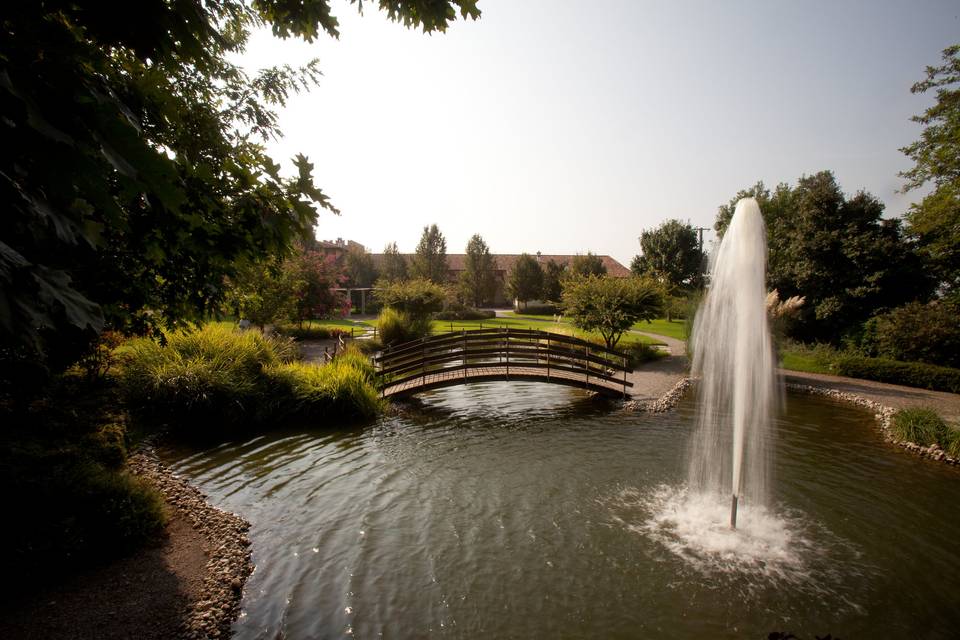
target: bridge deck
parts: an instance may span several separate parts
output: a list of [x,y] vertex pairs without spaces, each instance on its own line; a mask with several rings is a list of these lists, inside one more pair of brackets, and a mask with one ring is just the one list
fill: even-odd
[[383,397],[400,398],[428,390],[469,383],[511,380],[546,382],[585,389],[612,397],[625,397],[627,388],[631,383],[613,382],[596,377],[588,378],[585,374],[533,366],[515,365],[507,366],[495,363],[488,364],[478,363],[427,372],[423,375],[386,385],[382,390]]

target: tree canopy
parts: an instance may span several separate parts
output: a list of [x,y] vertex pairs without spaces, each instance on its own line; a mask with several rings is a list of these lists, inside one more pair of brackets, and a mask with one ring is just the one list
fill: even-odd
[[782,183],[772,193],[761,183],[739,193],[719,211],[715,227],[722,235],[729,223],[737,200],[747,196],[757,198],[767,227],[769,252],[767,281],[769,289],[777,289],[782,297],[803,296],[807,300],[792,328],[796,338],[838,342],[845,334],[858,331],[861,324],[875,312],[928,296],[932,286],[919,260],[903,237],[899,221],[882,219],[883,205],[871,194],[861,191],[847,198],[830,171],[823,171],[813,175],[801,177],[794,188]]
[[354,287],[370,287],[378,278],[378,273],[372,257],[362,245],[351,244],[347,249],[343,259],[343,268],[345,279],[345,284]]
[[580,277],[592,275],[601,276],[606,275],[607,271],[606,267],[600,257],[588,251],[586,255],[577,254],[571,262],[567,270],[569,277]]
[[[283,65],[249,74],[234,62],[253,28],[268,24],[276,36],[315,39],[321,30],[336,37],[338,25],[327,0],[292,3],[275,0],[138,1],[136,21],[118,21],[113,3],[51,1],[15,3],[4,9],[0,47],[0,189],[5,223],[0,236],[0,344],[6,353],[42,353],[51,340],[68,352],[107,326],[129,332],[145,332],[199,318],[224,299],[224,277],[235,274],[239,265],[289,253],[295,238],[310,236],[319,208],[337,210],[313,182],[311,163],[297,155],[293,176],[282,176],[279,165],[265,152],[264,143],[280,135],[276,110],[294,93],[312,87],[320,75],[316,60],[298,69]],[[379,5],[394,20],[429,31],[443,31],[457,16],[477,18],[476,0],[380,0]]]
[[413,279],[385,284],[374,292],[375,297],[385,306],[411,315],[415,317],[424,317],[442,309],[447,298],[447,292],[445,288],[429,280],[423,279]]
[[674,219],[665,222],[655,229],[643,231],[640,238],[642,254],[636,256],[631,264],[631,270],[637,275],[649,275],[659,280],[672,291],[682,287],[699,287],[701,282],[702,265],[703,259],[696,230],[688,223],[684,223]]
[[593,275],[568,279],[563,286],[563,303],[565,316],[577,327],[587,331],[599,332],[608,348],[614,348],[624,333],[637,322],[651,320],[659,317],[663,304],[661,287],[650,278],[617,278]]
[[920,139],[901,150],[914,161],[914,167],[901,174],[907,180],[904,191],[932,184],[934,189],[921,202],[913,204],[905,216],[907,234],[916,239],[919,251],[935,275],[944,296],[955,301],[960,301],[960,45],[955,45],[943,50],[943,62],[941,66],[926,68],[927,78],[911,87],[912,93],[924,93],[935,89],[937,102],[922,114],[911,118],[924,127]]
[[496,279],[494,271],[494,260],[486,243],[479,234],[474,234],[467,244],[466,251],[464,269],[461,275],[460,285],[465,301],[475,307],[479,307],[493,298],[496,290]]
[[535,299],[541,294],[543,279],[543,272],[537,260],[524,252],[517,260],[508,276],[508,281],[507,285],[508,293],[520,303],[524,304],[531,299]]
[[543,270],[543,279],[541,296],[544,300],[556,303],[561,301],[562,293],[562,283],[566,275],[566,265],[558,263],[553,260],[548,260]]
[[435,223],[428,227],[424,227],[422,235],[414,254],[409,270],[411,277],[418,279],[426,279],[438,284],[446,283],[448,275],[448,267],[446,255],[447,250],[446,241]]
[[386,245],[384,249],[382,262],[380,266],[379,273],[380,278],[386,282],[393,282],[407,279],[408,273],[406,258],[399,251],[395,241]]

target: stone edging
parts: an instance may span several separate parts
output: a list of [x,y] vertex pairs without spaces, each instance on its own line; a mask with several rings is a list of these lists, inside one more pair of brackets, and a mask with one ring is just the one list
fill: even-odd
[[161,463],[152,447],[146,445],[128,459],[128,467],[135,475],[148,479],[174,509],[187,519],[204,540],[209,556],[205,569],[205,576],[198,600],[190,604],[188,612],[182,624],[185,637],[192,639],[229,637],[231,624],[237,617],[244,584],[253,569],[248,531],[250,524],[237,515],[223,511],[209,504],[204,495]]
[[878,426],[883,434],[884,440],[903,448],[922,457],[926,457],[949,464],[960,465],[960,459],[951,457],[935,443],[925,446],[912,442],[897,439],[891,429],[892,419],[897,410],[893,408],[863,397],[834,389],[793,383],[787,383],[785,386],[788,390],[833,398],[861,406],[874,411]]
[[[898,440],[893,434],[890,428],[896,409],[857,395],[829,388],[792,383],[786,383],[785,388],[792,391],[824,396],[858,405],[873,411],[885,441],[894,444],[920,456],[955,465],[960,465],[960,460],[950,456],[936,444],[925,446],[913,442]],[[679,380],[672,389],[656,400],[636,400],[625,402],[624,409],[631,411],[657,413],[669,411],[675,407],[692,384],[694,378],[684,377]]]
[[693,379],[689,377],[683,377],[667,392],[659,398],[653,401],[647,400],[632,400],[625,403],[624,408],[630,411],[641,412],[660,413],[668,411],[676,407],[686,391],[692,384]]

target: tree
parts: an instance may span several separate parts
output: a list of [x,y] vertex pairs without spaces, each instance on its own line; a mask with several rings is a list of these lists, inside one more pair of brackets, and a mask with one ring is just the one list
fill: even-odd
[[294,273],[274,260],[262,262],[251,262],[240,266],[228,280],[225,304],[241,318],[249,321],[263,331],[266,326],[287,319],[296,313],[296,292],[297,284]]
[[[276,36],[315,39],[321,30],[336,37],[337,23],[326,0],[293,3],[265,0],[248,3],[225,0],[146,1],[137,4],[137,20],[119,23],[114,11],[91,2],[15,3],[4,11],[0,44],[0,194],[5,222],[0,237],[0,342],[4,354],[19,353],[23,358],[76,351],[106,326],[138,334],[199,319],[224,299],[224,279],[270,256],[287,255],[296,237],[309,237],[320,207],[337,211],[313,182],[309,160],[297,155],[293,177],[281,176],[279,165],[265,152],[264,143],[280,135],[276,110],[293,93],[311,88],[319,76],[316,60],[299,69],[281,65],[250,76],[233,62],[245,47],[251,29],[266,23]],[[386,0],[380,4],[392,19],[429,31],[443,31],[456,16],[478,18],[475,0],[410,1]]]
[[474,234],[467,244],[465,262],[460,284],[466,301],[470,303],[476,308],[480,307],[487,301],[493,298],[496,288],[496,282],[494,270],[494,261],[488,246],[479,234]]
[[392,242],[384,248],[382,264],[380,270],[380,278],[385,282],[390,283],[407,279],[408,272],[406,258],[399,252],[396,242]]
[[911,93],[922,93],[936,89],[936,103],[922,114],[911,119],[924,127],[919,140],[900,150],[914,161],[914,167],[900,175],[908,180],[903,188],[904,192],[932,183],[934,190],[919,203],[914,203],[905,216],[907,234],[917,241],[919,251],[936,276],[943,295],[955,301],[960,301],[960,45],[955,45],[943,50],[943,65],[936,67],[928,67],[926,79],[913,85]]
[[446,283],[449,271],[446,259],[446,241],[436,224],[424,228],[420,241],[416,249],[410,268],[410,274],[413,278],[426,279],[438,284]]
[[683,223],[676,219],[665,222],[655,229],[642,231],[640,240],[642,255],[636,256],[631,264],[631,270],[637,275],[649,275],[659,280],[673,292],[684,287],[699,288],[701,281],[701,267],[703,260],[696,230],[688,223]]
[[607,270],[601,258],[589,252],[585,255],[578,254],[573,258],[567,271],[570,277],[581,277],[593,275],[602,276],[607,274]]
[[[910,245],[904,239],[898,220],[882,220],[883,206],[874,196],[862,191],[849,198],[845,197],[831,172],[823,171],[814,175],[801,177],[795,188],[781,183],[772,195],[760,182],[753,189],[739,193],[757,196],[766,224],[769,244],[768,289],[777,289],[782,297],[804,296],[806,301],[799,318],[792,326],[793,337],[837,343],[846,335],[857,332],[861,324],[875,312],[928,296],[931,289],[930,283]],[[716,224],[719,233],[724,233],[736,201],[735,197],[728,207],[721,207]]]
[[658,317],[662,309],[662,295],[660,285],[650,278],[619,278],[591,275],[566,280],[563,289],[563,304],[565,314],[575,326],[586,331],[599,331],[608,349],[615,348],[623,334],[639,321],[649,321]]
[[519,302],[526,306],[527,301],[537,298],[541,293],[543,281],[543,272],[538,262],[530,254],[523,253],[516,261],[508,277],[507,287],[509,295]]
[[356,244],[351,244],[347,250],[344,259],[344,266],[345,284],[352,287],[370,287],[377,280],[378,274],[372,256],[368,253],[364,247]]
[[375,293],[376,298],[385,306],[411,315],[416,318],[426,317],[430,314],[441,310],[448,296],[445,288],[431,281],[424,279],[405,280],[382,285]]
[[336,316],[341,317],[350,312],[351,303],[347,296],[334,289],[342,284],[346,277],[338,267],[335,256],[324,254],[318,251],[303,249],[285,261],[283,269],[293,283],[293,308],[290,318],[300,326],[307,320]]
[[562,296],[562,283],[566,275],[566,265],[557,263],[553,260],[548,260],[543,271],[543,280],[541,296],[544,300],[556,303],[560,303]]

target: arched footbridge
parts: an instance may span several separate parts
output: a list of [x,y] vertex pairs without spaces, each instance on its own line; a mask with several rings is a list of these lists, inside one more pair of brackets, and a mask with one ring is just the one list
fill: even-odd
[[401,398],[427,390],[476,382],[521,380],[551,383],[581,388],[612,397],[627,397],[632,383],[627,380],[629,357],[625,354],[578,338],[536,330],[489,328],[440,334],[388,348],[374,358],[379,390],[384,397]]

